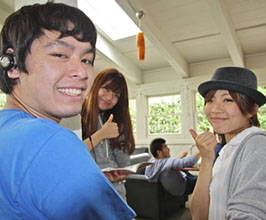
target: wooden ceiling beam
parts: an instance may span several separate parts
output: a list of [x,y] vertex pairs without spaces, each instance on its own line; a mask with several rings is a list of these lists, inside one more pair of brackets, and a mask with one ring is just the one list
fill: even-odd
[[105,56],[108,60],[115,64],[115,65],[125,76],[127,78],[136,84],[142,84],[143,82],[142,71],[125,56],[116,48],[99,33],[98,33],[96,46],[97,48],[101,53],[101,55]]
[[235,66],[237,66],[244,67],[245,65],[243,52],[240,44],[235,32],[235,29],[232,22],[227,9],[223,0],[206,0],[209,5],[212,12],[214,18],[226,45],[232,60]]

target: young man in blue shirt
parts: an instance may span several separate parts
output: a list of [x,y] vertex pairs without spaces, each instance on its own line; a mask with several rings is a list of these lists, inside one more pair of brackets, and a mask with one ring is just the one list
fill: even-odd
[[49,2],[42,5],[25,6],[7,18],[1,32],[0,41],[0,88],[7,96],[6,104],[0,114],[0,180],[0,219],[24,220],[59,220],[98,219],[107,220],[119,219],[128,220],[133,218],[135,214],[122,199],[94,162],[85,144],[71,131],[59,125],[60,120],[80,113],[82,104],[90,89],[93,82],[93,64],[95,56],[96,30],[90,19],[78,9],[67,5]]

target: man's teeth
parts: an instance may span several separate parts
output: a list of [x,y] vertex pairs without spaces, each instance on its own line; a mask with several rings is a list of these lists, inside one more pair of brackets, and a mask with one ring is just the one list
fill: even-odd
[[82,94],[81,93],[81,89],[74,89],[70,88],[64,89],[61,88],[57,90],[59,91],[59,92],[64,94],[74,96]]

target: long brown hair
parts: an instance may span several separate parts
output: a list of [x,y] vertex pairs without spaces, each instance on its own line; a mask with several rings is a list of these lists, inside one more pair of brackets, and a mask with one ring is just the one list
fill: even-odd
[[98,108],[98,93],[100,88],[104,85],[108,86],[114,93],[119,93],[120,97],[116,105],[111,109],[103,112],[103,122],[104,124],[112,113],[114,117],[113,121],[117,123],[119,128],[119,137],[110,139],[110,144],[112,149],[117,148],[122,149],[130,155],[135,149],[135,144],[129,110],[128,95],[128,91],[126,81],[123,75],[117,70],[113,68],[109,68],[102,71],[97,75],[87,98],[84,102],[82,108],[81,114],[82,120],[82,134],[83,140],[87,138],[97,131],[99,109]]
[[[254,115],[249,119],[249,125],[252,126],[260,127],[260,124],[257,117],[257,112],[255,112],[255,108],[256,104],[254,100],[247,96],[236,92],[228,91],[233,100],[235,101],[240,110],[240,111],[243,115],[252,114]],[[215,94],[217,90],[212,90],[208,92],[205,97],[205,106],[207,102],[212,99]]]

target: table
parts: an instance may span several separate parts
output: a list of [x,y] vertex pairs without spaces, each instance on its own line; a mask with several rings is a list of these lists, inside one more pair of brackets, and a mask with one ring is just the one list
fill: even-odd
[[184,171],[199,171],[200,168],[194,167],[186,167],[184,168],[172,168],[173,170]]

